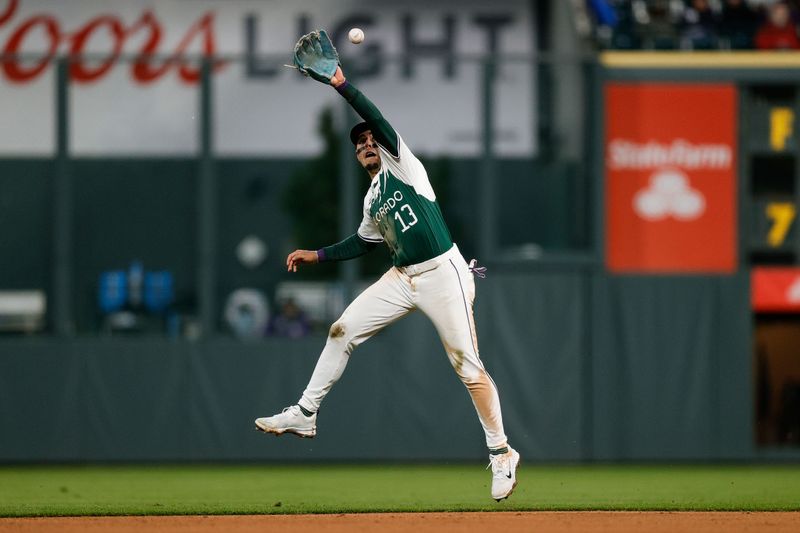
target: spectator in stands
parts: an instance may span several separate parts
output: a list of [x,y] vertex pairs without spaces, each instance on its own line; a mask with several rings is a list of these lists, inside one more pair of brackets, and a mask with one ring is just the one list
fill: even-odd
[[768,7],[767,16],[767,20],[762,24],[757,33],[755,39],[756,48],[764,50],[800,49],[800,40],[798,39],[797,30],[791,18],[791,13],[788,5],[783,2],[776,2]]
[[294,300],[290,298],[282,303],[279,313],[274,316],[270,322],[266,333],[271,336],[294,338],[299,338],[307,336],[311,330],[311,326],[307,316]]
[[682,34],[682,39],[684,47],[696,49],[707,49],[716,47],[717,43],[716,29],[717,23],[717,18],[710,5],[708,0],[692,0],[691,5],[685,9],[681,20]]
[[725,0],[723,7],[720,25],[720,34],[729,41],[730,48],[735,49],[745,49],[752,48],[754,35],[758,18],[757,12],[744,0]]
[[669,0],[653,0],[648,2],[635,2],[632,6],[638,26],[638,30],[642,44],[647,48],[662,49],[677,49],[678,34],[676,24],[676,17]]

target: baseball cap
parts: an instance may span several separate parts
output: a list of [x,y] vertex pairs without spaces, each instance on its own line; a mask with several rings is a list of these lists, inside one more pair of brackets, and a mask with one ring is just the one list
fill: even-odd
[[357,146],[358,138],[363,132],[372,129],[367,122],[362,122],[355,125],[351,130],[349,135],[351,142]]

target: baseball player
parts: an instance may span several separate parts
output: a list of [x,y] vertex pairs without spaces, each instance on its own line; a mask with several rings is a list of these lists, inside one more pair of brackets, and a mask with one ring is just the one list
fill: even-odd
[[[353,301],[330,329],[327,341],[308,384],[298,403],[273,416],[255,419],[256,427],[261,431],[277,434],[290,433],[303,437],[315,437],[317,412],[322,401],[343,372],[354,349],[389,324],[418,309],[431,319],[441,339],[450,362],[469,392],[485,433],[493,475],[491,494],[498,501],[508,497],[516,487],[516,471],[521,455],[509,446],[504,432],[498,391],[479,356],[473,313],[475,290],[472,263],[468,265],[451,238],[424,167],[371,101],[345,79],[334,48],[323,30],[303,36],[295,49],[295,63],[301,71],[335,88],[364,120],[351,130],[350,139],[355,146],[355,156],[371,178],[363,203],[363,218],[355,234],[336,244],[317,250],[296,250],[287,256],[287,269],[294,273],[301,264],[348,260],[365,254],[382,242],[389,246],[394,266]],[[315,62],[327,50],[331,60],[327,75],[321,75]]]

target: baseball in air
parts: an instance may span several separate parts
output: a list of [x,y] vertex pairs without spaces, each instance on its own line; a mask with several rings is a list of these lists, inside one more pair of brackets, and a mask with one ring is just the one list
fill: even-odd
[[364,39],[365,35],[362,29],[358,28],[353,28],[348,32],[348,37],[351,42],[355,44],[360,44]]

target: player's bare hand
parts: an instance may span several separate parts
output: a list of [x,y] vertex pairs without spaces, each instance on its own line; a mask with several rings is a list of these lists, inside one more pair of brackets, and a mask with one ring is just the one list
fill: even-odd
[[287,263],[287,271],[292,272],[296,272],[299,264],[306,263],[310,264],[317,263],[319,259],[316,251],[306,250],[296,250],[287,256],[286,265]]
[[345,76],[340,66],[338,66],[334,74],[331,78],[330,82],[333,87],[338,87],[346,81]]

